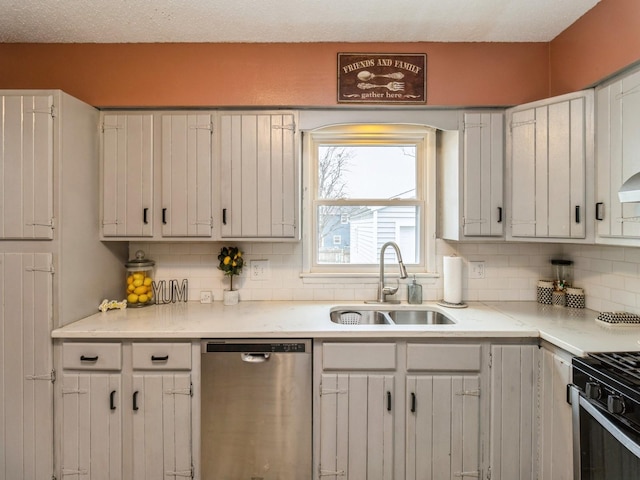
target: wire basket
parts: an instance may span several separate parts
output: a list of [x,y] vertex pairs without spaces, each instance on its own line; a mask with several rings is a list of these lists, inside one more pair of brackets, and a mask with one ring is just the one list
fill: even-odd
[[340,315],[340,323],[346,325],[359,325],[360,323],[361,318],[361,314],[358,312],[342,312]]

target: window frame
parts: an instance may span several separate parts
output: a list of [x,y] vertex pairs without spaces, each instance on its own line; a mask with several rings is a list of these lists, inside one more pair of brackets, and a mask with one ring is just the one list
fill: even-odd
[[[405,124],[344,124],[321,127],[305,133],[303,148],[304,165],[308,167],[304,179],[304,189],[305,195],[303,224],[307,225],[303,232],[303,263],[302,276],[378,276],[379,264],[317,264],[318,235],[316,231],[318,206],[322,205],[355,206],[414,206],[419,209],[417,230],[420,253],[420,263],[408,265],[408,270],[413,273],[424,273],[435,272],[436,184],[435,180],[436,168],[436,129],[425,125]],[[416,194],[414,199],[393,199],[387,200],[355,199],[330,200],[317,198],[318,186],[318,147],[324,145],[416,145]]]

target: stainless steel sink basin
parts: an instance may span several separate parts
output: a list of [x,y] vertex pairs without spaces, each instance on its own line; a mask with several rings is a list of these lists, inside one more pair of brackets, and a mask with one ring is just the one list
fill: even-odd
[[390,318],[383,312],[372,310],[337,310],[331,312],[330,317],[332,322],[347,325],[365,325],[386,324],[390,324]]
[[395,324],[402,325],[408,324],[409,325],[415,324],[416,325],[439,325],[454,324],[455,322],[445,315],[439,312],[431,310],[397,310],[389,312],[389,316]]
[[441,312],[426,309],[414,310],[406,310],[402,309],[392,310],[375,310],[343,309],[338,308],[330,312],[330,317],[331,321],[338,324],[351,325],[451,325],[457,323]]

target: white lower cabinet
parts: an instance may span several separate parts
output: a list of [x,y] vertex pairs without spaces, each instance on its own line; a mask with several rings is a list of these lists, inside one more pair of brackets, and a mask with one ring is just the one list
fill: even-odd
[[191,343],[135,343],[121,342],[85,343],[65,342],[62,346],[62,404],[59,412],[61,417],[60,478],[65,480],[96,479],[132,479],[141,480],[191,478],[193,474],[192,443],[192,424]]
[[481,398],[483,346],[474,344],[434,344],[399,341],[395,343],[358,343],[317,342],[315,363],[320,380],[317,385],[320,406],[316,408],[319,424],[316,434],[316,479],[355,480],[480,478],[482,473],[481,444]]

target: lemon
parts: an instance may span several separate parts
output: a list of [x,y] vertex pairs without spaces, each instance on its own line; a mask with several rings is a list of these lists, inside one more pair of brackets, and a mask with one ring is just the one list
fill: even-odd
[[134,291],[135,294],[138,295],[146,294],[148,290],[148,287],[144,286],[138,286]]
[[129,292],[133,292],[134,291],[136,287],[132,284],[129,284],[127,288],[128,293]]
[[127,284],[131,284],[132,283],[134,279],[132,275],[129,275],[127,278]]
[[141,294],[138,299],[139,302],[142,303],[146,303],[150,300],[149,299],[148,295],[144,294]]
[[133,304],[138,303],[139,297],[139,296],[134,293],[132,293],[128,295],[127,299],[128,303],[129,303]]
[[147,287],[151,285],[152,283],[152,279],[150,277],[146,277],[143,281],[143,285],[147,286]]
[[143,285],[143,279],[135,279],[133,282],[133,284],[135,287],[139,287]]

